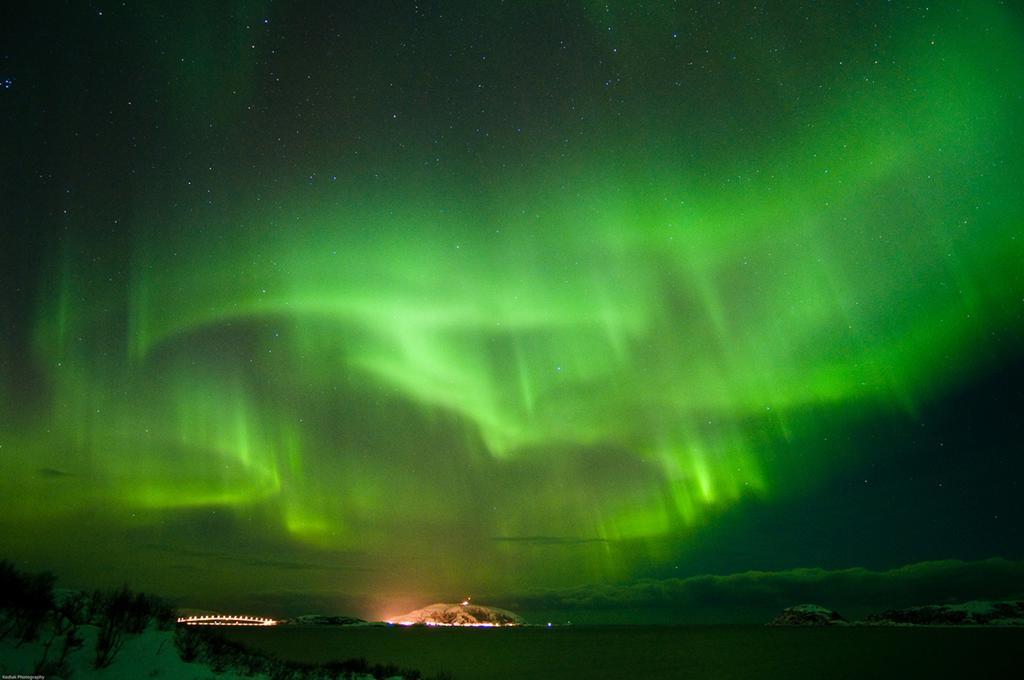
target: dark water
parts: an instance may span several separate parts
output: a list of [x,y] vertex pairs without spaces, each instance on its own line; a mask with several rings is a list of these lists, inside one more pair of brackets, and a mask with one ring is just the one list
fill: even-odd
[[529,627],[497,630],[382,627],[282,627],[267,629],[230,628],[231,638],[286,658],[314,662],[363,656],[371,663],[390,663],[421,670],[426,676],[445,670],[458,680],[525,678],[709,678],[956,678],[1024,677],[1024,629],[892,628],[770,628],[762,626],[610,626],[550,628]]

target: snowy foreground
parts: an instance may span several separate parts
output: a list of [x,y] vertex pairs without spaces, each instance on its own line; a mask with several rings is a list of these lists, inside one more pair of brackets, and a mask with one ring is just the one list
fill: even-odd
[[[46,642],[50,637],[49,631],[43,630],[36,641],[19,645],[12,635],[0,642],[0,673],[5,676],[53,680],[58,677],[70,679],[136,680],[143,678],[197,680],[247,680],[271,678],[267,673],[244,674],[240,671],[226,668],[217,672],[210,666],[198,661],[189,663],[182,659],[174,640],[175,630],[160,630],[152,624],[142,634],[126,636],[123,646],[108,667],[100,669],[93,668],[98,627],[94,625],[83,625],[78,630],[84,644],[67,655],[67,675],[34,675],[36,664],[43,656]],[[374,680],[374,674],[347,674],[333,676],[358,680]],[[332,676],[319,673],[312,674],[296,671],[291,678],[326,678]],[[60,641],[56,640],[51,648],[48,658],[59,656]],[[282,677],[280,673],[275,673],[274,679]],[[392,678],[403,678],[399,675]]]
[[[173,642],[173,630],[161,631],[152,626],[139,635],[127,637],[123,647],[108,668],[96,669],[92,667],[98,627],[93,625],[83,625],[79,631],[84,643],[79,649],[70,653],[67,658],[71,678],[104,678],[108,680],[127,680],[145,677],[164,678],[191,678],[202,679],[219,677],[225,680],[234,680],[241,677],[230,673],[216,674],[209,668],[199,664],[183,662]],[[35,642],[17,645],[17,641],[9,638],[0,643],[0,669],[5,674],[18,674],[31,676],[38,660],[42,658],[46,640],[48,636],[45,631]],[[59,646],[59,640],[54,646]]]

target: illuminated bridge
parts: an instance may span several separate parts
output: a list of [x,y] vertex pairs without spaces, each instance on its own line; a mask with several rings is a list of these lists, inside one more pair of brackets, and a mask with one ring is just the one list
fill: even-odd
[[270,618],[250,616],[232,615],[215,614],[210,615],[179,617],[176,621],[180,624],[194,626],[271,626],[278,625],[279,621]]

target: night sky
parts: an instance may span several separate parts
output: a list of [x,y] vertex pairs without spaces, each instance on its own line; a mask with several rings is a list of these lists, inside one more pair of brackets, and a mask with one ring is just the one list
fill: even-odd
[[41,2],[0,15],[0,553],[26,568],[54,570],[63,586],[92,587],[127,582],[190,606],[288,615],[319,611],[377,617],[468,595],[487,604],[582,620],[738,620],[807,599],[860,605],[1024,595],[1024,459],[1024,12],[1013,2],[645,2],[565,0],[290,3],[288,2]]

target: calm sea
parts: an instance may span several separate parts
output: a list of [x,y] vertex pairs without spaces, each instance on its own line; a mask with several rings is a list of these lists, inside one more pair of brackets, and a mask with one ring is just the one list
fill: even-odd
[[371,663],[391,663],[420,670],[427,676],[445,670],[458,680],[545,678],[685,678],[689,679],[774,678],[953,678],[1024,677],[1024,629],[906,628],[772,628],[760,626],[581,626],[546,628],[523,627],[496,630],[383,627],[286,627],[225,629],[231,638],[289,659],[317,662],[363,656]]

